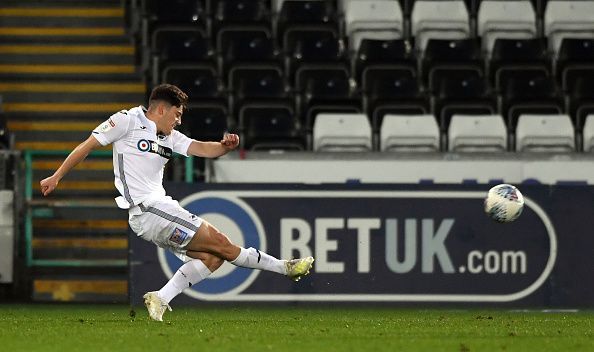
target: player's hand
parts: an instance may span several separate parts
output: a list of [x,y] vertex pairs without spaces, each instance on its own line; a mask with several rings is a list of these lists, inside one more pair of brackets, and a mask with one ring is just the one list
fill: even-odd
[[225,133],[222,140],[220,142],[224,148],[228,150],[232,150],[238,147],[239,145],[239,136],[236,134]]
[[40,185],[41,193],[45,196],[49,195],[58,185],[59,181],[57,177],[53,176],[50,176],[40,181]]

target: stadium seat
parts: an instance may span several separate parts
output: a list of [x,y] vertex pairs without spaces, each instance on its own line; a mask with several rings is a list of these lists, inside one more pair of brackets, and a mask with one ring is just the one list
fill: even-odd
[[215,6],[217,7],[212,10],[213,23],[212,28],[213,36],[216,36],[221,28],[229,26],[249,26],[258,25],[266,28],[272,31],[270,18],[271,18],[267,2],[262,0],[217,0]]
[[545,76],[541,76],[528,78],[518,74],[508,79],[502,90],[499,110],[506,120],[508,131],[514,131],[518,117],[522,114],[562,114],[563,110],[563,103],[562,98],[553,80]]
[[537,38],[539,39],[496,39],[489,62],[488,60],[489,79],[497,92],[505,85],[508,78],[520,75],[532,74],[535,76],[549,76],[549,63],[545,39]]
[[573,119],[576,131],[580,132],[584,124],[586,117],[594,113],[594,75],[584,75],[581,77],[577,78],[570,88],[567,101],[567,111]]
[[422,72],[423,82],[426,83],[430,91],[435,91],[440,85],[440,80],[446,77],[459,75],[460,71],[465,72],[473,72],[478,75],[482,75],[483,69],[483,63],[480,52],[480,47],[477,41],[473,39],[449,40],[445,40],[429,39],[426,49],[422,57]]
[[293,106],[293,99],[285,85],[285,81],[283,73],[280,68],[255,66],[245,66],[234,69],[230,75],[228,89],[230,93],[229,100],[230,110],[233,116],[237,116],[243,105],[256,103],[260,105],[264,105],[268,102],[273,103],[285,103]]
[[174,24],[185,24],[204,25],[208,16],[207,9],[207,0],[170,0],[166,1],[158,0],[142,0],[142,10],[145,14],[147,18],[153,25]]
[[429,110],[429,105],[425,94],[420,90],[417,79],[413,71],[408,69],[376,67],[374,68],[366,69],[363,74],[362,87],[363,95],[363,107],[366,112],[371,118],[373,128],[376,132],[381,125],[383,117],[387,114],[402,114],[407,115],[426,114]]
[[594,152],[594,114],[590,114],[585,118],[585,122],[583,128],[583,151],[589,153]]
[[345,55],[344,45],[341,39],[337,38],[335,32],[328,30],[321,30],[314,29],[308,30],[289,31],[286,36],[285,50],[286,56],[286,64],[285,68],[290,80],[294,75],[296,70],[303,64],[344,62],[346,58]]
[[431,39],[456,40],[468,38],[470,34],[469,15],[464,1],[460,0],[445,1],[425,0],[419,0],[414,2],[411,18],[411,33],[415,38],[416,48],[421,51],[424,51],[428,41]]
[[191,102],[199,101],[201,102],[218,103],[223,104],[227,102],[222,87],[222,82],[220,81],[216,71],[212,66],[204,65],[173,65],[167,67],[163,72],[163,79],[162,83],[167,83],[175,85],[187,93]]
[[416,73],[416,66],[417,66],[415,54],[409,41],[404,39],[390,40],[363,39],[357,51],[352,60],[352,75],[357,82],[362,82],[362,74],[365,69],[376,67],[376,66],[409,69]]
[[296,118],[292,107],[286,104],[260,104],[254,103],[243,106],[240,111],[240,129],[243,131],[242,136],[242,147],[249,150],[305,150],[304,139],[299,127],[299,122]]
[[317,152],[324,151],[372,151],[372,137],[371,128],[367,116],[363,114],[338,114],[325,113],[316,115],[313,130],[313,150]]
[[262,64],[279,65],[281,60],[280,56],[275,46],[270,30],[262,27],[228,27],[219,31],[217,38],[217,47],[220,54],[219,71],[225,77],[232,68],[245,65]]
[[490,57],[494,44],[497,39],[531,39],[537,37],[536,16],[531,1],[525,0],[499,1],[491,0],[481,1],[478,13],[478,36],[482,38],[482,49],[488,59]]
[[286,49],[286,36],[287,32],[290,28],[301,30],[306,28],[319,29],[325,29],[337,31],[337,26],[335,12],[332,2],[321,0],[298,0],[296,1],[290,0],[288,1],[283,1],[276,23],[276,29],[275,34],[277,39],[282,40],[282,44]]
[[448,131],[448,150],[454,152],[503,152],[507,150],[507,130],[502,115],[459,115],[457,114],[452,116]]
[[525,152],[571,152],[575,150],[574,128],[569,115],[537,115],[525,114],[520,116],[518,122],[516,130],[516,151]]
[[544,18],[544,33],[549,42],[549,48],[557,57],[563,39],[568,38],[594,38],[594,1],[587,1],[563,0],[565,1],[552,0],[547,3]]
[[323,69],[319,70],[311,68],[313,70],[301,71],[299,78],[304,84],[300,97],[299,114],[301,117],[301,121],[305,121],[305,128],[307,132],[312,128],[314,117],[321,112],[360,112],[361,108],[360,99],[353,88],[347,71],[341,70],[327,70]]
[[563,39],[557,56],[554,62],[556,75],[559,79],[558,81],[564,91],[571,90],[577,79],[586,76],[594,76],[594,37],[591,38],[567,38]]
[[401,115],[387,114],[383,119],[381,126],[379,137],[380,143],[379,150],[390,152],[438,152],[440,149],[440,135],[437,123],[433,115]]
[[444,133],[448,130],[451,118],[454,114],[475,115],[490,115],[495,113],[496,109],[496,101],[490,93],[484,79],[475,73],[468,75],[451,76],[441,80],[439,88],[436,93],[433,106],[434,113],[438,118],[440,129]]
[[155,30],[152,36],[151,43],[151,57],[152,55],[151,70],[154,85],[160,80],[161,72],[166,65],[185,63],[189,63],[193,64],[213,62],[213,52],[206,34],[201,29],[184,26],[164,26]]
[[346,34],[349,38],[349,46],[351,51],[358,51],[361,39],[373,39],[388,40],[399,39],[403,37],[403,18],[400,4],[396,1],[374,0],[357,0],[348,2],[345,14],[345,22]]
[[229,131],[231,126],[228,120],[228,115],[226,107],[221,104],[189,104],[187,111],[184,111],[182,128],[187,129],[188,136],[197,140],[206,141],[221,141],[223,134],[227,131]]

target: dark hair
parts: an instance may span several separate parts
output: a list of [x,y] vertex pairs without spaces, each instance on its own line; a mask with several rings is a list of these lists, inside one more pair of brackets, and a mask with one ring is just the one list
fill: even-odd
[[160,84],[153,89],[150,96],[149,101],[150,106],[155,100],[159,100],[164,101],[168,103],[173,106],[181,107],[185,110],[187,107],[188,97],[186,93],[185,93],[175,85],[167,84]]

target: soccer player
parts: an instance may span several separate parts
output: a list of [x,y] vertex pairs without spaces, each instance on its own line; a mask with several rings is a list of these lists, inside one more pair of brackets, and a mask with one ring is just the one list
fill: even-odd
[[289,260],[280,260],[255,248],[242,248],[232,243],[228,237],[211,224],[181,207],[178,202],[167,196],[162,184],[164,166],[175,152],[186,156],[190,155],[212,158],[220,157],[239,146],[239,136],[235,134],[225,134],[220,142],[204,142],[191,139],[174,129],[179,125],[188,99],[187,95],[174,85],[163,84],[154,88],[150,96],[148,110],[141,106],[118,112],[96,128],[88,139],[77,146],[67,157],[53,175],[40,181],[42,195],[47,196],[57,187],[60,181],[71,169],[84,160],[91,151],[99,147],[113,144],[113,158],[115,186],[121,195],[115,199],[118,207],[128,210],[130,227],[140,237],[172,252],[185,262],[167,283],[158,291],[147,292],[143,297],[151,319],[161,321],[166,308],[171,311],[170,301],[185,289],[203,280],[222,265],[225,260],[237,266],[270,271],[285,275],[295,281],[308,274],[314,261],[312,257]]

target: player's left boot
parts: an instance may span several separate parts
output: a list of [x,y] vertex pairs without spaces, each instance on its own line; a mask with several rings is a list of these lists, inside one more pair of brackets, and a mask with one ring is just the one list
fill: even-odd
[[163,300],[158,296],[156,291],[146,293],[143,297],[144,299],[144,303],[147,308],[150,318],[156,321],[163,321],[162,316],[166,310],[172,311],[171,307]]
[[310,270],[313,266],[314,258],[310,256],[305,258],[289,260],[285,263],[287,271],[287,275],[290,279],[294,281],[298,281],[304,276],[309,274]]

